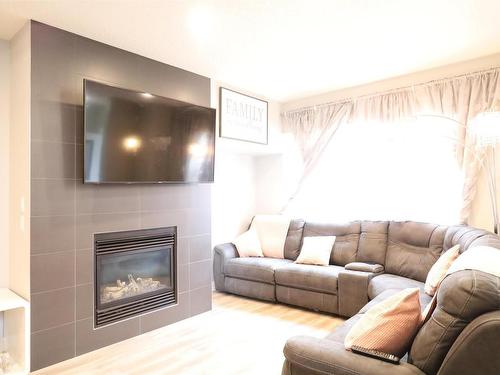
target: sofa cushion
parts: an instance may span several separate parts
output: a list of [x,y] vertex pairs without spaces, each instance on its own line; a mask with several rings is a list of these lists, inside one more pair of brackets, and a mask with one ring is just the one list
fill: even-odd
[[388,233],[389,221],[361,221],[361,231],[357,256],[357,261],[362,262],[368,262],[385,265],[385,260],[387,248]]
[[240,278],[236,278],[225,276],[224,283],[225,291],[235,294],[247,297],[254,298],[267,301],[276,301],[275,290],[275,284],[264,283],[257,281],[245,280]]
[[343,343],[336,342],[331,340],[305,336],[296,336],[287,340],[286,344],[283,351],[286,359],[283,368],[282,375],[328,375],[426,375],[417,368],[407,363],[402,363],[396,365],[345,350]]
[[276,284],[286,286],[307,290],[331,294],[337,294],[338,274],[345,268],[338,266],[331,265],[329,266],[321,266],[302,264],[291,263],[276,269],[275,276]]
[[363,314],[356,314],[347,320],[342,324],[335,328],[333,332],[329,334],[326,338],[327,339],[338,342],[344,344],[345,338],[347,334],[355,323],[361,318]]
[[262,257],[264,258],[234,258],[229,260],[224,267],[224,273],[229,276],[242,279],[262,282],[274,284],[274,274],[276,268],[292,263],[290,260],[284,259],[268,258]]
[[493,247],[499,249],[500,249],[500,237],[497,235],[493,234],[489,234],[477,238],[472,241],[467,249],[472,248],[478,246],[486,246]]
[[291,305],[299,306],[305,308],[328,313],[337,314],[338,310],[338,303],[337,296],[333,294],[329,294],[280,285],[276,285],[275,288],[277,301]]
[[[427,374],[431,375],[437,373],[445,357],[457,338],[466,326],[476,318],[486,313],[500,309],[500,278],[484,272],[472,270],[462,270],[447,276],[443,281],[437,291],[437,305],[431,317],[422,327],[416,336],[411,349],[409,361]],[[497,342],[488,345],[497,345]]]
[[476,240],[480,240],[484,238],[496,239],[498,242],[498,236],[495,236],[485,230],[462,225],[458,225],[454,226],[451,226],[447,229],[444,241],[444,251],[456,245],[460,245],[460,253],[467,250]]
[[386,272],[401,276],[407,277],[424,282],[430,269],[442,253],[444,240],[447,229],[448,227],[431,224],[412,222],[390,222],[389,226],[388,241],[388,246],[386,254],[385,266]]
[[290,225],[289,227],[287,236],[285,241],[284,254],[285,259],[289,259],[295,261],[299,255],[301,247],[303,230],[305,223],[304,219],[295,219],[290,221]]
[[381,274],[383,275],[376,276],[372,278],[368,286],[368,295],[370,299],[374,299],[378,295],[387,290],[402,290],[408,288],[420,288],[423,293],[425,284],[419,281],[404,277],[392,274]]
[[343,224],[336,224],[316,223],[306,222],[303,233],[303,237],[322,236],[336,236],[336,240],[330,259],[330,264],[344,266],[349,263],[356,261],[356,256],[358,248],[360,230],[360,222],[356,221]]

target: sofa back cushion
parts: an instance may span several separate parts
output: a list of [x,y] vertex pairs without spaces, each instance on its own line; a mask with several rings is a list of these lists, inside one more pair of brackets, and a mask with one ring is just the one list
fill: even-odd
[[356,261],[356,256],[358,248],[361,227],[359,221],[358,221],[341,224],[331,224],[306,222],[303,233],[303,237],[324,236],[336,236],[336,239],[330,259],[330,264],[344,266],[349,263]]
[[361,221],[361,230],[357,255],[357,262],[364,262],[373,263],[385,265],[385,260],[387,248],[388,233],[389,221]]
[[467,248],[473,248],[477,246],[486,246],[493,247],[499,249],[500,249],[500,237],[497,235],[487,232],[489,233],[485,235],[478,238],[471,242],[470,246]]
[[[463,270],[449,275],[444,279],[437,292],[437,300],[436,307],[431,317],[420,329],[415,338],[410,351],[409,362],[415,365],[428,375],[432,375],[437,373],[446,355],[458,336],[466,326],[476,318],[486,313],[500,309],[500,278],[490,274],[474,270]],[[497,345],[497,342],[491,344]]]
[[413,222],[409,221],[407,222],[390,222],[388,232],[388,244],[385,261],[385,268],[386,272],[410,278],[424,282],[430,269],[442,253],[444,240],[447,227],[432,224]]
[[295,261],[299,255],[302,243],[303,227],[304,229],[305,221],[302,219],[293,219],[290,223],[287,236],[285,241],[284,252],[284,258]]
[[444,240],[443,248],[446,250],[456,245],[460,245],[460,254],[470,248],[474,244],[475,246],[476,240],[480,240],[486,237],[495,238],[498,242],[498,237],[489,232],[484,230],[462,225],[458,225],[454,226],[451,226],[447,229]]

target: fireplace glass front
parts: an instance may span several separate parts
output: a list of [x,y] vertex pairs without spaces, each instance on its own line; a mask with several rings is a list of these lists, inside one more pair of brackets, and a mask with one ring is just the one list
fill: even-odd
[[99,262],[97,266],[98,270],[99,286],[99,302],[101,307],[128,299],[142,298],[146,295],[155,294],[167,290],[172,290],[172,263],[171,261],[172,247],[166,247],[161,249],[141,251],[141,250],[130,253],[120,254],[112,254],[104,255],[98,258]]
[[159,228],[146,230],[99,234],[95,234],[95,285],[96,327],[156,309],[174,303],[176,299],[175,286],[175,229],[167,228]]

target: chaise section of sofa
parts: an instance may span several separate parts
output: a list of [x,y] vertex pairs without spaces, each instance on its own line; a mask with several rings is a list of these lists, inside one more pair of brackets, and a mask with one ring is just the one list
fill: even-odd
[[[283,366],[282,375],[317,375],[324,374],[345,375],[360,374],[367,375],[400,374],[453,375],[497,375],[500,369],[500,358],[498,354],[498,340],[500,336],[500,278],[480,271],[466,270],[448,276],[443,282],[437,294],[436,307],[431,317],[418,332],[407,357],[403,358],[399,365],[390,364],[377,359],[370,358],[347,351],[344,346],[345,337],[353,325],[373,306],[394,294],[397,290],[389,289],[381,293],[372,300],[357,314],[349,319],[324,339],[304,336],[293,337],[287,341],[284,349],[285,361]],[[429,298],[423,300],[423,309],[430,302]]]

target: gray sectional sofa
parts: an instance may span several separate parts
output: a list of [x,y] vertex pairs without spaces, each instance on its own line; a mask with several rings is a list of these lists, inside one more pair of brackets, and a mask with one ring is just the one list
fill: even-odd
[[[341,224],[323,224],[292,220],[285,244],[285,259],[257,258],[239,258],[235,247],[230,243],[217,245],[214,250],[214,281],[217,290],[269,301],[280,302],[351,318],[326,338],[296,337],[289,339],[284,349],[285,359],[282,375],[323,374],[438,374],[442,375],[461,374],[500,374],[500,278],[478,271],[461,271],[447,277],[440,288],[437,297],[437,306],[430,320],[421,328],[416,336],[408,356],[398,366],[349,352],[344,349],[344,338],[350,328],[371,306],[408,287],[421,288],[420,298],[423,309],[432,299],[422,290],[428,272],[441,253],[457,244],[461,245],[461,252],[478,245],[487,245],[500,249],[500,237],[483,230],[464,226],[445,226],[416,222],[358,221]],[[333,235],[337,236],[328,266],[294,264],[299,253],[303,236]]]

